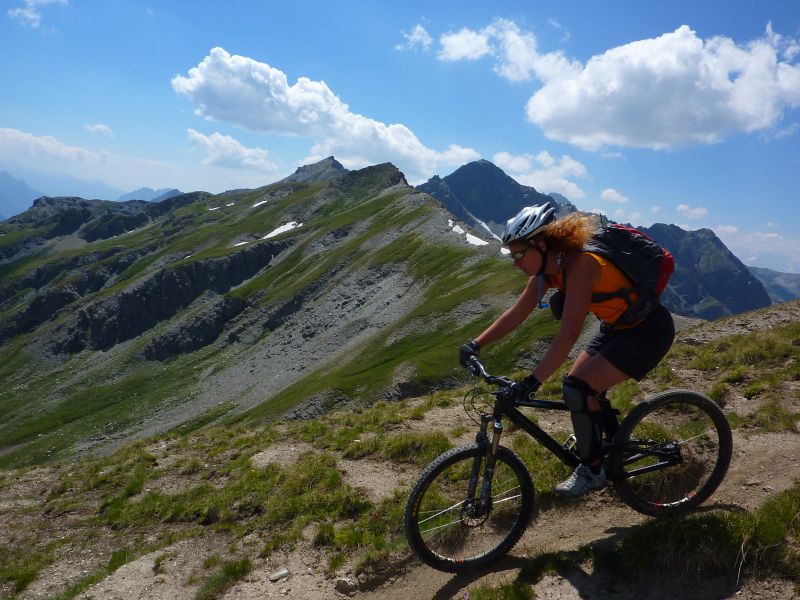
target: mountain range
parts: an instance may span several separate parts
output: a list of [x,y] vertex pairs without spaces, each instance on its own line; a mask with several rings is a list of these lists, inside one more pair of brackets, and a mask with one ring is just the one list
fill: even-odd
[[779,272],[771,269],[754,267],[750,266],[749,269],[763,284],[773,302],[776,303],[786,302],[800,297],[800,274],[786,273]]
[[[404,396],[446,384],[460,375],[453,349],[488,325],[526,284],[487,231],[459,218],[433,195],[408,185],[403,174],[388,162],[350,172],[331,156],[273,184],[256,189],[182,194],[158,202],[85,200],[77,197],[39,198],[29,210],[0,223],[0,403],[0,466],[34,462],[84,452],[103,452],[135,437],[169,430],[189,420],[206,423],[222,419],[258,419],[315,415],[330,407]],[[710,231],[688,232],[667,224],[647,230],[675,253],[679,264],[666,299],[681,314],[708,318],[770,304],[765,290]],[[478,161],[441,180],[466,212],[495,227],[503,217],[461,194],[468,180],[488,192],[498,180],[517,201],[529,203],[542,196],[532,188],[517,189],[490,163]],[[486,353],[501,371],[530,363],[536,339],[552,337],[558,325],[544,310]],[[490,183],[479,181],[483,171]]]
[[[710,229],[686,231],[674,225],[655,224],[650,228],[639,228],[674,254],[678,266],[662,301],[674,312],[682,315],[711,319],[767,306],[772,302],[760,280],[750,272]],[[566,198],[557,194],[543,194],[528,186],[521,185],[490,162],[481,159],[463,166],[445,178],[434,177],[417,188],[437,198],[452,212],[477,229],[486,228],[496,235],[501,234],[503,221],[515,213],[523,206],[550,201],[556,201],[561,215],[578,210]]]
[[123,195],[117,198],[118,201],[141,200],[156,202],[162,201],[181,194],[181,191],[173,188],[164,188],[155,190],[151,188],[143,187]]
[[[41,189],[52,190],[58,190],[65,195],[124,201],[133,200],[161,201],[180,194],[180,190],[168,188],[154,190],[150,188],[144,187],[125,194],[108,186],[95,182],[87,182],[68,177],[54,177],[28,171],[23,171],[30,180],[37,180],[41,185]],[[9,171],[0,171],[0,222],[4,219],[23,212],[31,207],[34,200],[48,194],[33,188],[26,179],[14,177]]]
[[30,187],[24,180],[15,178],[9,173],[5,171],[0,171],[0,221],[12,215],[22,212],[31,206],[33,200],[43,195],[42,193]]

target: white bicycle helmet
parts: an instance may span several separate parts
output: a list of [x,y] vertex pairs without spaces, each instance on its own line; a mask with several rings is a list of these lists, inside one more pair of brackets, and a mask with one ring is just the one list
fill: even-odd
[[505,246],[511,243],[529,239],[535,236],[544,227],[556,219],[556,207],[550,202],[545,202],[544,204],[536,206],[525,207],[516,215],[508,220],[503,234],[501,238],[501,243]]

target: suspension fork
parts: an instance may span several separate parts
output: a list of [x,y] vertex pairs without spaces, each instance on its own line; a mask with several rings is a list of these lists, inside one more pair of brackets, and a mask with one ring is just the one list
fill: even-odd
[[[495,468],[497,451],[503,428],[500,417],[484,414],[481,417],[481,426],[476,438],[477,445],[483,450],[473,461],[468,489],[467,501],[472,510],[482,515],[487,514],[491,507],[493,477]],[[481,484],[480,497],[477,505],[475,505],[476,493],[480,477],[480,467],[484,456],[486,460],[483,480]],[[491,443],[489,440],[488,430],[490,422],[493,422]]]

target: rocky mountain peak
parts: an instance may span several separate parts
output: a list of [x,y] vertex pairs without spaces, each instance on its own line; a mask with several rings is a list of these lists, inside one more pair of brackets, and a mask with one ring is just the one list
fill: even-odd
[[489,161],[482,159],[464,165],[443,179],[436,177],[417,187],[421,191],[430,194],[442,202],[457,217],[477,228],[487,227],[496,235],[500,234],[507,219],[523,207],[548,201],[553,198],[539,192],[532,187],[519,184],[501,169]]
[[282,180],[282,182],[307,183],[312,183],[329,181],[349,171],[332,156],[330,156],[316,163],[300,166],[293,174]]

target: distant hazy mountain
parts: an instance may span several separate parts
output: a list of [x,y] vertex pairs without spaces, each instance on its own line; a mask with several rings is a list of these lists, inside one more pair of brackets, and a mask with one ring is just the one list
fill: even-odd
[[173,188],[165,188],[156,190],[147,187],[143,187],[123,195],[117,198],[118,201],[138,200],[153,201],[161,201],[181,194],[181,191]]
[[502,233],[506,221],[523,207],[555,199],[561,205],[563,199],[566,203],[562,208],[562,213],[573,212],[576,208],[562,196],[554,195],[550,196],[540,193],[532,187],[520,184],[491,162],[484,160],[479,160],[464,165],[451,174],[443,178],[436,176],[416,188],[437,198],[455,215],[478,230],[488,228],[496,237]]
[[664,294],[663,301],[673,312],[684,315],[712,319],[756,309],[771,305],[771,300],[764,286],[709,228],[692,231],[686,231],[677,226],[657,223],[650,227],[641,229],[672,253],[676,262],[676,269]]
[[45,174],[18,166],[20,165],[2,162],[0,166],[0,170],[4,170],[16,177],[22,179],[31,187],[41,192],[39,195],[45,195],[53,197],[78,197],[92,199],[114,200],[124,193],[123,190],[117,189],[98,181],[86,181],[67,176]]
[[0,220],[14,215],[24,211],[31,207],[34,200],[44,194],[32,188],[24,181],[16,178],[4,171],[0,171]]
[[800,274],[779,272],[771,269],[749,266],[749,270],[759,279],[766,289],[770,297],[774,303],[780,303],[800,298]]

